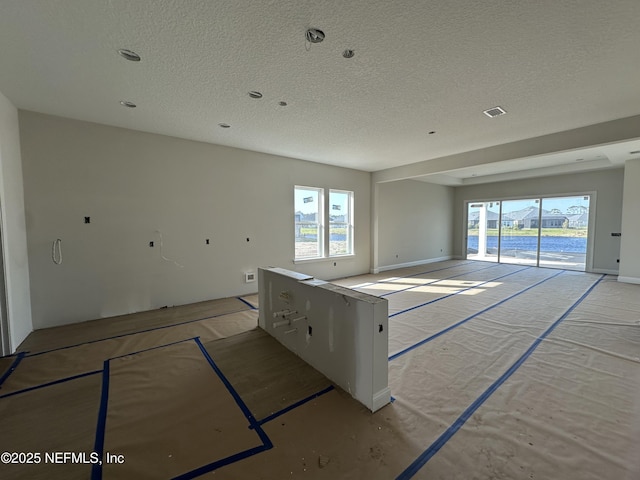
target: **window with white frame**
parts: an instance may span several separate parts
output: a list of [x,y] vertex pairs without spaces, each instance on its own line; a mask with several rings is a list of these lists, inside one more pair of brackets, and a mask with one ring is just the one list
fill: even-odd
[[349,255],[353,253],[353,192],[337,190],[330,190],[329,199],[329,256],[344,255]]
[[328,195],[325,195],[325,190],[317,187],[296,186],[294,195],[295,237],[295,260],[301,260],[354,254],[353,200],[354,196],[353,192],[340,190],[329,190]]
[[324,256],[324,235],[323,222],[324,200],[323,189],[311,187],[296,186],[295,189],[294,209],[295,213],[295,259],[317,258]]

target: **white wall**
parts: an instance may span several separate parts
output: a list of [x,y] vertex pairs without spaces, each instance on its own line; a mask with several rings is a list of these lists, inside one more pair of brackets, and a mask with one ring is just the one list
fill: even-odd
[[619,281],[634,283],[640,283],[640,256],[638,253],[638,246],[640,234],[640,159],[626,161],[624,172],[624,186],[622,220],[622,234],[621,243]]
[[596,217],[594,231],[593,266],[591,270],[607,273],[616,273],[618,269],[617,259],[620,258],[620,237],[612,237],[611,233],[621,231],[622,196],[624,169],[610,169],[593,172],[484,184],[456,188],[454,239],[454,254],[464,256],[464,238],[465,232],[464,217],[465,201],[511,198],[525,198],[540,195],[569,194],[596,191]]
[[454,188],[413,180],[403,180],[394,182],[380,183],[376,185],[377,197],[374,201],[376,206],[374,213],[377,224],[376,234],[377,248],[377,262],[374,258],[373,270],[387,269],[390,267],[423,262],[452,256],[452,238],[454,209]]
[[[329,279],[368,272],[370,257],[370,173],[236,149],[21,111],[20,116],[32,302],[34,327],[38,328],[258,291],[256,283],[245,284],[243,272],[262,266],[277,266]],[[355,258],[294,265],[293,189],[296,184],[355,191]],[[62,239],[63,265],[53,264],[50,247],[56,238]],[[162,255],[181,264],[183,268],[161,258],[158,230],[164,235]],[[91,216],[91,224],[84,224],[84,216]]]
[[25,211],[23,189],[23,178],[20,146],[18,114],[17,110],[5,96],[0,93],[0,201],[2,228],[2,242],[4,250],[4,261],[6,280],[6,296],[9,325],[10,351],[14,351],[32,330],[29,282],[29,273],[25,224]]

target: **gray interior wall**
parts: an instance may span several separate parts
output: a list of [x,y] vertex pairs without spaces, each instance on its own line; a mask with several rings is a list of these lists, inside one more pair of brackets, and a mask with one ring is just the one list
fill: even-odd
[[626,161],[624,172],[624,190],[623,199],[622,230],[619,281],[635,283],[640,283],[640,256],[638,253],[638,241],[640,235],[640,159]]
[[454,211],[454,188],[413,180],[402,180],[393,182],[381,183],[377,185],[376,215],[377,219],[377,264],[373,264],[375,269],[439,259],[452,256],[452,238]]
[[[370,259],[370,173],[225,147],[21,111],[20,120],[34,327],[39,328],[222,297],[257,292],[257,283],[244,283],[244,272],[263,266],[278,266],[329,279],[368,272]],[[293,189],[295,184],[355,191],[355,257],[294,265]],[[57,265],[52,262],[52,241],[62,239],[63,264]],[[91,223],[83,223],[87,215]]]
[[593,172],[528,179],[460,187],[456,187],[455,202],[454,251],[456,256],[464,256],[464,241],[465,230],[464,219],[465,201],[511,198],[524,198],[545,195],[580,193],[596,191],[596,217],[594,231],[593,270],[609,273],[615,273],[619,270],[617,260],[620,254],[620,237],[612,237],[611,232],[620,232],[621,228],[622,196],[624,176],[624,169],[610,169]]
[[0,93],[0,208],[2,240],[6,284],[5,288],[9,331],[9,350],[14,352],[17,347],[32,330],[29,278],[23,185],[19,130],[18,111],[5,96]]

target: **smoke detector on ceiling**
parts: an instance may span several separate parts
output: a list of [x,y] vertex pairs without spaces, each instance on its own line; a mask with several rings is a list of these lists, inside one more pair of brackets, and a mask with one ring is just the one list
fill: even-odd
[[497,106],[483,111],[484,114],[491,118],[492,118],[503,115],[507,113],[502,107]]

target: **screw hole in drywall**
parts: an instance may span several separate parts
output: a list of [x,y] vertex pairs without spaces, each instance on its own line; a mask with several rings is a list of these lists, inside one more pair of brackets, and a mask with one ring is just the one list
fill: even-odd
[[84,218],[84,222],[85,224],[89,224],[90,222],[90,217],[86,216]]
[[308,335],[311,336],[312,336],[312,327],[310,326],[308,326]]
[[384,329],[382,324],[379,324],[379,333],[381,333],[385,330]]

